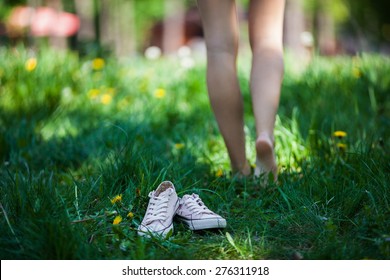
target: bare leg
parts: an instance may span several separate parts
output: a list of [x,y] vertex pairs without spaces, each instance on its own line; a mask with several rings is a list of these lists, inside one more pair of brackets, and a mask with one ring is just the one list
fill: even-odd
[[236,62],[238,47],[238,22],[234,0],[198,0],[198,5],[202,19],[205,36],[207,51],[207,83],[210,101],[220,130],[226,145],[230,159],[233,172],[238,172],[244,175],[248,175],[250,171],[245,152],[245,142],[243,112],[243,103],[237,76]]
[[282,40],[283,28],[284,0],[251,0],[249,11],[249,29],[250,41],[253,54],[251,77],[250,82],[254,114],[256,121],[256,130],[257,134],[256,147],[257,155],[255,175],[272,172],[276,181],[277,177],[277,166],[274,151],[274,132],[275,119],[279,103],[280,91],[284,68],[283,59],[283,47]]

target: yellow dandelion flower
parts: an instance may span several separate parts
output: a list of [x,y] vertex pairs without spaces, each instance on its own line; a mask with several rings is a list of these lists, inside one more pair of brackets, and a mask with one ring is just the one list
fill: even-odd
[[133,212],[129,212],[127,215],[128,218],[132,219],[134,216]]
[[92,69],[98,71],[103,69],[105,65],[105,63],[104,59],[100,58],[96,58],[92,60]]
[[100,93],[100,90],[98,89],[92,89],[90,90],[89,90],[87,94],[90,99],[94,99],[97,98]]
[[25,65],[25,69],[29,72],[31,72],[35,70],[37,66],[37,59],[35,58],[30,58],[26,61]]
[[121,202],[122,200],[122,194],[118,195],[115,196],[115,197],[111,199],[111,203],[114,204],[118,202]]
[[352,75],[357,79],[361,77],[362,75],[362,74],[359,68],[358,67],[354,67],[352,71]]
[[215,174],[217,176],[215,177],[219,177],[223,176],[223,170],[222,169],[218,169]]
[[113,99],[112,95],[105,93],[107,94],[104,94],[101,98],[101,103],[105,105],[107,105],[112,102],[112,97]]
[[156,98],[161,99],[165,97],[166,96],[166,92],[165,89],[159,88],[155,90],[154,95]]
[[337,147],[341,150],[343,151],[346,150],[347,146],[346,144],[341,143],[337,143]]
[[179,150],[184,148],[185,146],[185,144],[183,143],[177,143],[174,145],[175,149]]
[[347,133],[343,131],[335,131],[333,134],[334,136],[339,138],[343,138],[347,136]]
[[119,215],[115,217],[113,221],[113,225],[117,225],[121,223],[122,221],[122,217]]

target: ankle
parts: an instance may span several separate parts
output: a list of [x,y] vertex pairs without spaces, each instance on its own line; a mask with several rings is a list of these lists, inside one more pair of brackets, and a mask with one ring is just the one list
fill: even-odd
[[233,173],[238,175],[241,176],[247,176],[251,175],[251,166],[248,161],[245,161],[245,163],[239,167],[233,167],[232,169]]
[[256,142],[263,141],[267,141],[267,142],[269,141],[272,145],[273,148],[275,144],[274,136],[273,133],[270,133],[266,131],[262,131],[264,132],[260,132],[257,137]]

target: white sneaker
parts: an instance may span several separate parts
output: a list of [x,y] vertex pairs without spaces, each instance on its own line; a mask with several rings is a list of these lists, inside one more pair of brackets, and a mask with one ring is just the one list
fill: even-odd
[[176,218],[187,225],[192,230],[199,230],[215,228],[226,228],[226,220],[209,209],[205,205],[197,194],[193,194],[191,195],[184,195],[180,201],[180,205],[176,213]]
[[168,181],[163,181],[158,187],[155,191],[149,193],[150,200],[144,217],[141,223],[138,228],[138,235],[142,236],[146,236],[151,235],[164,238],[171,231],[173,231],[173,217],[175,213],[179,206],[179,199],[176,193],[175,188],[172,182]]

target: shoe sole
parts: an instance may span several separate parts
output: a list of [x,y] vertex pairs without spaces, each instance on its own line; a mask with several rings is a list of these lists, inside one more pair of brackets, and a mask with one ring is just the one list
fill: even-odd
[[206,219],[192,220],[181,217],[176,217],[176,219],[185,224],[192,230],[200,230],[218,228],[225,228],[226,226],[226,220],[222,218],[218,219]]

